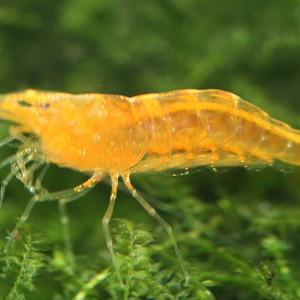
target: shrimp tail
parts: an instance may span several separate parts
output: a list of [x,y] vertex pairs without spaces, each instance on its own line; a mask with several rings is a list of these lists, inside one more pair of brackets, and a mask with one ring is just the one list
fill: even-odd
[[300,131],[292,128],[288,125],[281,122],[277,120],[270,118],[270,124],[274,125],[276,126],[270,126],[269,130],[265,130],[261,129],[263,138],[259,146],[260,152],[271,160],[279,160],[289,164],[296,165],[300,166]]

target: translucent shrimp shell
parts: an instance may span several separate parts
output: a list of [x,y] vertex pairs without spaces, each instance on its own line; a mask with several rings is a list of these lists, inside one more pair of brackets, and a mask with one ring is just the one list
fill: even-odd
[[41,150],[49,162],[83,171],[116,174],[139,172],[158,171],[171,168],[187,168],[202,165],[225,166],[260,164],[269,163],[276,159],[295,165],[300,165],[300,131],[292,128],[288,125],[271,118],[262,110],[231,93],[219,90],[180,90],[164,93],[139,95],[131,98],[119,95],[99,94],[73,94],[27,90],[23,92],[0,95],[0,117],[18,123],[18,132],[30,132],[39,137]]
[[[224,91],[214,90],[181,90],[157,94],[147,94],[129,98],[121,95],[89,94],[74,95],[63,93],[28,90],[23,92],[9,94],[0,96],[0,118],[12,121],[18,124],[10,128],[12,137],[6,138],[0,145],[8,144],[16,135],[24,144],[15,154],[1,162],[0,167],[12,163],[12,169],[3,182],[0,192],[0,206],[3,199],[5,187],[13,176],[17,176],[34,195],[28,202],[14,229],[9,235],[5,250],[9,248],[36,203],[47,201],[58,200],[60,209],[66,248],[70,247],[65,204],[83,195],[96,185],[105,175],[110,174],[112,189],[108,207],[102,220],[104,234],[113,265],[120,282],[123,286],[122,273],[118,265],[109,226],[116,200],[119,176],[128,190],[137,201],[166,231],[179,261],[187,285],[190,277],[170,226],[138,192],[131,183],[130,175],[134,172],[158,171],[173,168],[187,168],[201,165],[226,166],[260,164],[269,163],[276,159],[300,166],[300,132],[283,123],[270,118],[266,113],[235,95]],[[35,171],[46,161],[81,171],[93,173],[89,179],[73,188],[56,192],[48,192],[42,185],[43,172],[33,181]]]

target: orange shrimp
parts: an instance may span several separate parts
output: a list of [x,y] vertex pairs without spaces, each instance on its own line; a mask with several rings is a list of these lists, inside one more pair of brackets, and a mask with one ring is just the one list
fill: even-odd
[[[111,178],[112,190],[108,208],[103,218],[104,233],[113,264],[121,281],[121,277],[117,266],[109,226],[117,194],[118,180],[120,176],[132,195],[167,231],[180,263],[185,277],[189,276],[170,226],[142,197],[131,184],[130,177],[132,173],[155,171],[173,168],[188,168],[201,165],[222,166],[269,164],[274,160],[279,160],[296,165],[300,165],[300,131],[269,117],[267,113],[231,93],[219,90],[180,90],[164,93],[140,95],[133,97],[105,94],[74,94],[28,90],[21,92],[13,93],[0,96],[0,118],[16,122],[18,125],[12,127],[11,136],[2,142],[0,146],[6,144],[16,137],[24,144],[15,155],[3,161],[0,165],[13,164],[12,170],[4,181],[1,191],[1,202],[7,182],[16,175],[34,195],[27,206],[11,236],[10,241],[28,216],[36,202],[58,200],[63,212],[65,203],[79,197],[88,191],[108,173]],[[41,164],[49,162],[92,174],[86,182],[70,190],[50,193],[43,188],[41,183],[44,171],[34,183],[32,175]]]

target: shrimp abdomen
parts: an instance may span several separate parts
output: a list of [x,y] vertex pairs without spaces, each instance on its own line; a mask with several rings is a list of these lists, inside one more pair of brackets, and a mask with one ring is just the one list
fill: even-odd
[[142,95],[134,98],[139,100],[148,111],[155,101],[156,109],[148,114],[149,132],[153,133],[149,149],[143,160],[135,167],[134,171],[142,171],[172,168],[186,168],[201,165],[227,166],[261,164],[268,164],[277,159],[295,165],[300,165],[300,132],[281,122],[271,118],[267,113],[235,95],[228,92],[217,90],[180,90],[167,93]]

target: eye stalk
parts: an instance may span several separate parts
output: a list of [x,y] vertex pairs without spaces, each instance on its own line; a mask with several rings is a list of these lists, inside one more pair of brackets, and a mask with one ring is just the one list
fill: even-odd
[[18,100],[17,103],[22,106],[28,107],[32,107],[32,104],[26,101],[27,100],[20,99],[22,100]]

